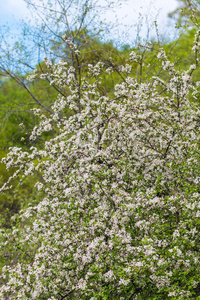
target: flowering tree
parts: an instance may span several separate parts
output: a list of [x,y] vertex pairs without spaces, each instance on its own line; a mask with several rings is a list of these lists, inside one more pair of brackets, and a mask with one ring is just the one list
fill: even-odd
[[[198,31],[193,49],[196,54],[196,62],[186,71],[177,71],[161,48],[157,57],[162,65],[163,77],[154,76],[146,82],[140,82],[131,74],[132,64],[141,63],[141,57],[132,51],[129,64],[121,67],[121,83],[116,84],[112,97],[105,94],[101,87],[101,79],[105,73],[111,76],[115,69],[106,67],[101,61],[95,66],[89,65],[88,78],[82,78],[81,84],[76,80],[73,67],[61,61],[54,65],[46,59],[46,74],[36,73],[28,79],[33,81],[38,77],[48,77],[50,84],[56,84],[62,90],[66,89],[71,92],[67,97],[59,95],[51,109],[54,113],[49,116],[38,109],[34,111],[41,119],[40,125],[34,128],[30,139],[34,140],[46,132],[54,130],[56,134],[37,147],[32,147],[26,152],[16,147],[12,148],[5,161],[8,167],[15,167],[16,171],[9,181],[2,189],[6,189],[18,175],[21,182],[28,176],[39,173],[41,179],[35,184],[41,196],[41,202],[20,212],[19,221],[9,234],[5,229],[1,234],[1,251],[5,251],[11,241],[12,249],[18,258],[3,267],[0,292],[1,299],[163,299],[167,298],[184,299],[200,297],[200,254],[199,218],[200,214],[199,198],[200,194],[199,143],[200,111],[194,100],[199,96],[199,83],[192,83],[192,73],[198,65],[198,51],[200,30]],[[62,113],[67,105],[73,112],[69,118]],[[75,45],[71,44],[78,55]]]

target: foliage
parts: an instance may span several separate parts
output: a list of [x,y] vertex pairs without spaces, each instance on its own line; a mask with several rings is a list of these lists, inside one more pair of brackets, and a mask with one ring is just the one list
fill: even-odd
[[[0,102],[1,106],[0,115],[0,124],[1,128],[0,133],[0,157],[6,156],[10,147],[15,146],[21,147],[25,150],[35,143],[39,146],[41,140],[41,136],[37,141],[32,142],[29,140],[29,136],[35,126],[38,122],[38,118],[34,115],[32,110],[36,105],[32,98],[22,86],[16,83],[13,79],[7,78],[3,80],[2,78],[0,93]],[[9,190],[1,196],[0,203],[0,212],[3,219],[0,226],[10,227],[10,218],[13,214],[18,212],[21,207],[22,207],[35,196],[32,185],[34,181],[33,179],[32,182],[27,183],[18,189],[17,188],[17,182],[13,183],[13,188]],[[54,89],[45,82],[40,80],[31,85],[29,84],[30,91],[44,103],[48,106],[52,105],[53,101],[57,94]],[[7,171],[4,164],[0,164],[0,179],[1,187],[13,173],[14,170]],[[48,138],[46,134],[44,138]]]
[[[165,43],[163,46],[170,59],[170,60],[175,62],[175,68],[178,70],[187,70],[190,66],[195,60],[196,55],[193,49],[194,44],[193,43],[195,35],[197,31],[196,27],[191,28],[193,29],[188,30],[182,34],[181,34],[179,38],[173,42],[167,45]],[[196,82],[200,80],[200,72],[199,68],[196,68],[193,73],[193,81]],[[199,103],[199,97],[196,98],[198,99],[192,99]]]
[[[156,54],[160,70],[158,76],[135,78],[135,64],[141,69],[143,63],[139,54],[132,51],[126,65],[119,66],[121,82],[115,84],[113,92],[106,96],[99,87],[104,74],[111,75],[117,71],[101,62],[88,66],[88,75],[82,78],[80,86],[75,74],[75,68],[67,62],[60,61],[53,65],[47,58],[45,76],[61,90],[67,90],[70,94],[64,97],[59,94],[51,108],[52,114],[43,113],[40,109],[35,109],[35,114],[42,120],[33,130],[29,140],[34,141],[43,134],[54,131],[54,136],[38,146],[37,144],[25,151],[18,147],[13,147],[4,161],[8,167],[18,168],[2,190],[11,184],[19,176],[21,183],[25,177],[39,173],[40,177],[35,186],[41,194],[41,200],[20,213],[11,231],[2,229],[1,246],[2,254],[9,250],[17,254],[17,259],[10,258],[2,270],[2,285],[0,289],[1,299],[134,299],[198,299],[200,295],[199,219],[200,213],[199,199],[200,193],[199,144],[200,110],[193,100],[199,97],[199,84],[192,81],[192,74],[198,63],[199,37],[200,31],[197,31],[194,44],[195,60],[186,71],[176,70],[173,63],[167,57],[163,49]],[[29,80],[44,78],[44,74],[36,70],[34,75],[29,76]],[[68,106],[74,113],[67,117],[61,112]],[[66,39],[76,54],[80,55],[70,39]]]

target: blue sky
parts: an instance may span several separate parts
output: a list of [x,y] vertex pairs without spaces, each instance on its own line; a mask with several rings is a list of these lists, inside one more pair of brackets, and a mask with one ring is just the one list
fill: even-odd
[[[112,21],[116,19],[116,15],[122,23],[127,25],[134,24],[138,24],[139,13],[143,16],[147,16],[148,14],[149,23],[155,20],[156,16],[159,12],[158,22],[158,26],[161,32],[166,32],[170,39],[170,32],[168,24],[169,20],[167,17],[167,13],[173,10],[178,6],[178,2],[175,0],[127,0],[125,5],[122,0],[122,7],[114,12],[109,12],[109,14],[105,15],[106,19]],[[24,1],[22,0],[0,0],[0,26],[1,26],[7,23],[11,28],[15,32],[16,24],[19,20],[28,16],[28,10]],[[142,29],[142,33],[145,37],[145,29]],[[146,24],[146,20],[143,18],[142,23]],[[171,30],[171,36],[173,33]],[[99,0],[100,2],[104,0]]]

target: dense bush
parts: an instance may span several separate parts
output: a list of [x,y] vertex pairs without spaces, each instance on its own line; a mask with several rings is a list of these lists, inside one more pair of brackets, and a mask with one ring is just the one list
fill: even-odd
[[[25,151],[17,147],[12,148],[5,161],[8,167],[15,167],[17,171],[2,189],[6,189],[18,175],[21,181],[28,176],[39,174],[36,186],[43,199],[35,205],[30,206],[13,219],[14,225],[10,233],[6,228],[1,234],[1,249],[2,255],[8,250],[16,256],[3,267],[0,292],[1,299],[166,299],[200,299],[200,268],[199,259],[200,239],[199,235],[200,225],[199,219],[200,213],[199,198],[200,192],[199,143],[200,111],[194,100],[199,97],[199,83],[192,82],[192,74],[198,63],[198,41],[200,32],[198,31],[194,42],[195,61],[187,71],[177,71],[161,48],[156,59],[161,62],[163,78],[155,76],[143,82],[134,78],[131,73],[132,66],[139,62],[141,58],[135,52],[131,53],[129,63],[120,67],[121,83],[116,83],[111,98],[102,91],[101,80],[105,73],[111,76],[115,70],[101,62],[88,66],[89,70],[88,79],[82,79],[81,85],[77,84],[73,67],[61,61],[54,65],[46,59],[47,75],[51,84],[55,84],[62,90],[71,91],[68,97],[58,96],[52,108],[53,114],[49,116],[36,109],[34,113],[41,118],[40,124],[33,129],[30,139],[33,140],[44,133],[54,131],[54,137],[37,146]],[[67,105],[74,113],[66,117],[61,113]],[[39,71],[30,80],[44,76]]]

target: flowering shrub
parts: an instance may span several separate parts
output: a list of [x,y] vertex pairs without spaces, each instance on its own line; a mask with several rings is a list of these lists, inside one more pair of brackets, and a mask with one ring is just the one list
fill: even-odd
[[[164,71],[168,73],[167,80],[154,76],[148,81],[139,83],[131,74],[131,62],[121,69],[123,81],[115,85],[114,96],[104,95],[99,87],[104,73],[112,74],[112,68],[107,69],[103,63],[88,66],[90,80],[84,79],[79,86],[74,75],[74,69],[61,61],[54,66],[46,59],[47,74],[31,74],[31,81],[38,76],[49,76],[51,82],[58,85],[62,90],[67,88],[70,92],[69,97],[59,96],[51,109],[54,113],[49,117],[38,110],[34,112],[41,117],[41,122],[33,131],[30,139],[34,140],[45,132],[53,130],[57,132],[56,136],[46,141],[42,147],[31,147],[27,153],[16,147],[12,148],[5,161],[8,167],[18,167],[13,177],[20,175],[20,180],[37,172],[41,174],[41,180],[37,182],[36,187],[44,196],[41,202],[20,212],[21,225],[14,227],[11,233],[2,232],[1,249],[5,249],[8,240],[12,239],[12,246],[18,255],[18,262],[3,266],[0,293],[0,299],[159,299],[187,299],[191,297],[200,297],[200,235],[200,211],[199,198],[200,194],[199,143],[200,111],[194,100],[198,97],[199,85],[192,83],[192,72],[197,65],[197,61],[188,71],[177,71],[162,49],[158,56]],[[74,113],[69,117],[64,117],[63,111],[67,105]],[[137,54],[131,53],[134,63],[137,61]],[[6,189],[12,181],[11,177],[9,181],[2,189]],[[198,31],[195,44],[198,45]]]

